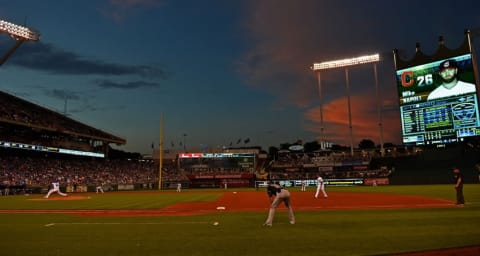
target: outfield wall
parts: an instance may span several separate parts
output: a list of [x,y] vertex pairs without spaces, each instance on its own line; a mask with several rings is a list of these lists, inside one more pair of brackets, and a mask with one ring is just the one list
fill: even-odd
[[465,183],[479,183],[479,173],[475,166],[480,158],[480,151],[473,150],[469,150],[459,147],[454,148],[438,149],[426,149],[422,153],[415,156],[399,157],[393,159],[395,170],[390,177],[391,184],[397,185],[438,184],[454,184],[452,169],[455,166],[459,167],[463,174]]

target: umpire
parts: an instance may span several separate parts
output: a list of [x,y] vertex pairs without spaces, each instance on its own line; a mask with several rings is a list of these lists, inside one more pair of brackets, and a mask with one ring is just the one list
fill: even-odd
[[295,224],[295,219],[292,207],[291,208],[290,192],[281,186],[270,181],[267,187],[267,193],[270,199],[271,203],[269,211],[268,217],[263,226],[271,227],[275,213],[276,209],[280,203],[284,203],[288,210],[288,216],[291,224]]
[[460,207],[463,207],[465,203],[465,201],[463,193],[463,183],[464,183],[463,179],[463,175],[460,170],[459,168],[455,167],[453,169],[455,182],[456,198],[456,205]]

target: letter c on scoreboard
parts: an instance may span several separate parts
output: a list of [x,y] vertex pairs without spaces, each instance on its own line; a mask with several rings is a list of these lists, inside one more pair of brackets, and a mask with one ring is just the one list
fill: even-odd
[[413,71],[406,71],[401,74],[401,83],[403,87],[409,87],[413,86],[415,82],[414,77]]

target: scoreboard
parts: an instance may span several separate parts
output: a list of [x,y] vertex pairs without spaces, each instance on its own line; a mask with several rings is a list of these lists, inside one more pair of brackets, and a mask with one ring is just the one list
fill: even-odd
[[465,137],[480,135],[478,106],[476,95],[470,95],[459,98],[451,98],[434,102],[426,102],[403,106],[400,108],[402,124],[402,130],[404,143],[418,145],[448,143],[461,141]]
[[[400,114],[402,129],[403,143],[407,145],[425,145],[454,143],[463,141],[465,137],[480,136],[480,118],[478,106],[478,99],[473,66],[472,56],[470,53],[456,56],[446,59],[442,59],[424,64],[401,69],[396,71],[397,83],[399,98]],[[447,81],[439,73],[445,69],[452,74],[451,80]],[[431,99],[434,90],[442,90],[443,96]],[[466,85],[460,89],[451,87],[457,81]],[[445,85],[449,81],[451,85]]]
[[197,169],[220,168],[235,168],[252,169],[255,167],[256,153],[180,153],[178,155],[179,167],[182,168]]

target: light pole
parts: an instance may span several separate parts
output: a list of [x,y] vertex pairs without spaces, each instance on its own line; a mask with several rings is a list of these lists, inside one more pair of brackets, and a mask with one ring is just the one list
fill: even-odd
[[20,47],[23,42],[28,41],[39,41],[40,35],[38,31],[26,27],[20,26],[0,19],[0,33],[5,33],[9,34],[12,38],[16,40],[15,44],[0,60],[0,65],[2,65],[13,53],[18,47]]
[[161,190],[162,188],[162,178],[163,160],[163,112],[160,116],[160,128],[159,147],[159,168],[158,170],[159,172],[158,189]]
[[[345,68],[346,84],[347,96],[348,112],[349,120],[350,142],[351,155],[353,156],[353,130],[351,118],[350,95],[348,67],[351,66],[370,63],[377,63],[380,59],[378,54],[372,54],[374,55],[369,55],[346,59],[339,60],[329,61],[318,63],[313,64],[312,70],[317,73],[319,92],[320,99],[321,133],[322,137],[324,132],[323,113],[323,104],[321,96],[322,95],[321,91],[320,72],[322,70],[332,69],[337,68]],[[375,74],[376,88],[378,88],[377,84],[377,80],[376,66],[374,66]],[[381,122],[379,119],[379,123],[381,127]],[[382,146],[383,148],[383,142],[381,142]],[[378,103],[376,107],[379,107]],[[378,92],[377,97],[378,99]],[[380,136],[383,137],[383,135]]]
[[355,155],[354,154],[353,145],[353,131],[352,122],[351,111],[350,92],[350,87],[349,76],[348,67],[345,67],[346,86],[347,100],[348,117],[349,121],[349,128],[350,142],[350,146],[351,156]]
[[377,101],[377,111],[378,125],[380,137],[380,153],[383,158],[384,155],[384,143],[383,132],[382,113],[381,109],[383,104],[383,103],[380,99],[379,89],[378,82],[377,63],[373,63],[374,68],[375,82],[375,86]]
[[318,88],[319,99],[320,121],[320,145],[321,149],[325,149],[326,139],[324,135],[324,131],[323,112],[323,103],[322,90],[321,77],[320,72],[317,72]]
[[187,134],[185,132],[183,135],[184,139],[184,143],[183,144],[184,148],[184,152],[186,152],[186,138]]

